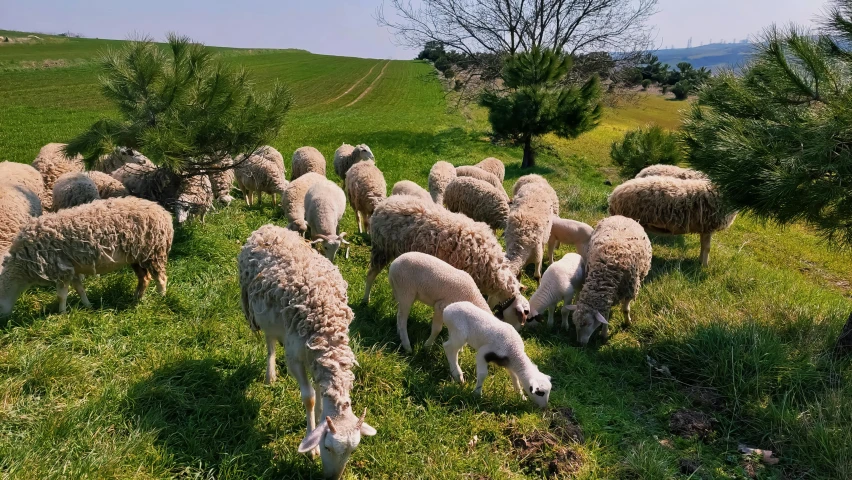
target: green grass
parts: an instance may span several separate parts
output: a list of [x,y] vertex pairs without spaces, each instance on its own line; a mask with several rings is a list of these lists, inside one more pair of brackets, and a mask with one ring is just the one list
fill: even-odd
[[[635,324],[625,330],[617,313],[610,343],[579,349],[572,332],[536,330],[524,331],[528,353],[553,380],[552,408],[572,408],[586,440],[579,444],[563,443],[575,455],[562,476],[574,478],[747,478],[749,468],[760,478],[852,478],[852,378],[848,362],[833,360],[829,351],[849,311],[852,257],[827,247],[806,227],[779,228],[742,215],[730,230],[715,236],[710,268],[699,269],[697,237],[654,237],[654,264],[635,305]],[[54,290],[34,288],[21,297],[11,318],[0,327],[0,476],[11,478],[319,478],[320,465],[295,451],[304,433],[304,415],[296,384],[279,361],[279,383],[263,385],[265,346],[249,332],[239,307],[236,255],[247,236],[263,223],[285,224],[280,213],[269,205],[249,208],[239,199],[233,205],[177,232],[169,266],[170,288],[165,298],[152,292],[137,306],[131,301],[135,277],[129,270],[86,280],[93,309],[83,309],[72,293],[68,315],[54,315]],[[395,307],[385,273],[379,276],[370,306],[359,304],[369,255],[368,239],[358,235],[352,211],[347,210],[342,227],[354,240],[349,260],[338,258],[356,315],[350,333],[360,365],[353,397],[356,408],[369,407],[368,420],[380,433],[362,441],[347,470],[350,478],[515,478],[545,476],[556,446],[524,459],[511,434],[532,437],[555,430],[548,415],[517,399],[504,372],[488,377],[482,399],[472,396],[473,384],[453,384],[441,347],[423,348],[432,312],[418,303],[409,322],[414,354],[401,352],[395,328]],[[292,87],[297,103],[282,136],[271,143],[287,157],[297,146],[316,145],[329,159],[341,142],[370,144],[389,183],[408,178],[424,185],[430,166],[440,158],[464,165],[494,155],[508,162],[506,188],[519,176],[520,149],[489,144],[481,110],[466,116],[452,110],[426,63],[392,61],[379,79],[384,61],[314,55],[298,51],[224,51],[230,61],[245,64],[263,86],[278,78]],[[114,114],[98,94],[93,56],[105,41],[61,39],[41,44],[0,46],[3,65],[49,58],[83,59],[58,69],[8,68],[0,85],[0,158],[29,163],[44,143],[67,140],[101,116]],[[606,215],[607,180],[620,181],[608,157],[609,144],[630,129],[652,122],[676,129],[683,104],[648,95],[636,104],[607,112],[601,127],[573,141],[546,138],[536,171],[548,177],[561,196],[563,216],[593,223]],[[703,410],[715,419],[714,433],[705,441],[677,437],[669,431],[669,416],[682,408]],[[782,463],[771,468],[737,454],[738,443],[776,451]],[[691,476],[680,473],[679,459],[697,460],[701,468]],[[474,369],[473,354],[466,349],[460,362],[470,378]],[[695,400],[696,386],[716,400],[710,403]],[[668,368],[670,376],[648,366],[647,357]],[[374,89],[355,104],[345,107],[372,84]],[[339,96],[361,78],[365,79],[347,94]]]

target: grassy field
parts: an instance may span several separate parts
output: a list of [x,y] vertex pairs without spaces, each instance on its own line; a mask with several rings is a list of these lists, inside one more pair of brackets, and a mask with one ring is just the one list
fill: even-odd
[[[709,269],[699,268],[697,237],[653,237],[654,264],[634,307],[634,324],[626,331],[617,312],[611,341],[579,349],[572,331],[525,330],[527,352],[553,380],[552,408],[544,414],[514,395],[505,371],[488,377],[482,398],[472,396],[473,384],[453,384],[441,346],[424,348],[432,312],[418,304],[409,323],[413,355],[402,352],[395,329],[395,307],[385,273],[379,276],[370,306],[359,304],[369,255],[369,238],[358,235],[353,213],[348,209],[342,227],[353,239],[350,259],[338,259],[356,315],[350,333],[359,363],[353,405],[369,408],[368,420],[380,433],[362,441],[347,470],[349,478],[517,478],[555,475],[567,478],[852,478],[852,390],[849,363],[834,360],[829,352],[851,307],[852,256],[827,247],[805,227],[777,228],[744,215],[715,239]],[[248,208],[241,200],[177,232],[169,266],[170,290],[164,298],[152,292],[137,306],[131,301],[135,275],[129,270],[86,280],[93,309],[84,309],[72,293],[67,316],[54,314],[55,291],[34,288],[21,297],[11,318],[0,326],[0,478],[320,478],[320,464],[295,451],[304,433],[304,414],[297,386],[280,360],[278,384],[263,385],[265,345],[250,333],[240,310],[236,255],[250,232],[266,223],[285,224],[279,211],[269,204]],[[270,142],[286,156],[303,144],[317,147],[329,158],[341,142],[370,144],[389,183],[408,178],[424,185],[430,166],[440,158],[462,165],[493,155],[507,162],[507,190],[519,175],[520,150],[489,144],[482,111],[466,117],[451,109],[428,64],[314,55],[298,51],[222,50],[230,61],[247,65],[262,86],[277,78],[291,86],[297,103],[280,138]],[[111,41],[47,38],[41,43],[0,45],[0,158],[30,163],[43,143],[65,141],[111,110],[98,93],[95,53]],[[606,215],[607,180],[620,181],[608,158],[609,144],[629,129],[654,122],[676,129],[682,103],[645,95],[636,104],[608,111],[600,128],[572,141],[545,138],[536,172],[546,176],[560,194],[563,216],[593,223]],[[739,444],[776,451],[781,463],[773,467],[737,452]],[[704,420],[685,424],[701,434],[684,439],[682,417]],[[470,379],[475,365],[468,349],[460,362]]]

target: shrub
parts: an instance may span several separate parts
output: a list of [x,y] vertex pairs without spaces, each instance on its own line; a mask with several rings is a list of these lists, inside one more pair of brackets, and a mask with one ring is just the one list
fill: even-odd
[[436,69],[443,73],[450,69],[452,65],[451,64],[447,59],[446,57],[440,57],[439,59],[435,61],[434,65]]
[[673,85],[672,92],[677,100],[686,100],[691,92],[692,88],[690,83],[684,80],[683,80]]
[[662,92],[663,94],[667,94],[669,90],[669,85],[663,85],[662,88]]
[[652,82],[650,79],[646,79],[641,82],[642,87],[642,90],[645,91],[651,86]]
[[682,158],[682,152],[675,135],[654,124],[644,129],[640,128],[627,133],[621,143],[613,142],[611,149],[611,156],[615,163],[620,166],[624,175],[632,177],[645,167],[656,164],[678,164]]

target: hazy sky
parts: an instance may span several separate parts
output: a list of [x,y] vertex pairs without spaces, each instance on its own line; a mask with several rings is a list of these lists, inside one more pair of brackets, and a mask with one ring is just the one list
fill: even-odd
[[[382,58],[411,58],[415,53],[393,45],[391,34],[376,25],[373,15],[381,0],[243,0],[233,1],[211,0],[91,0],[81,1],[59,0],[0,0],[0,29],[59,33],[69,31],[91,37],[123,39],[133,32],[147,33],[161,40],[167,31],[175,31],[210,45],[267,48],[301,48],[320,53]],[[695,46],[712,41],[743,39],[774,22],[809,24],[824,4],[823,0],[659,0],[658,11],[652,21],[656,28],[656,45],[684,47],[691,36]]]

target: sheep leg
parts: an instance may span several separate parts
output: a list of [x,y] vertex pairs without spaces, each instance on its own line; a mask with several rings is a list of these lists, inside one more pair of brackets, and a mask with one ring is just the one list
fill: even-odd
[[376,278],[380,272],[382,268],[376,268],[371,263],[371,266],[366,277],[365,284],[365,291],[364,296],[362,300],[363,303],[368,304],[369,302],[371,289]]
[[709,257],[712,235],[712,233],[704,233],[700,235],[701,245],[700,259],[702,267],[707,267],[709,262]]
[[84,286],[82,282],[83,276],[81,275],[76,275],[72,280],[72,284],[74,288],[80,297],[82,303],[86,308],[90,308],[93,306],[88,299],[85,290]]
[[260,207],[262,207],[262,196],[263,192],[261,191],[257,191],[257,198],[255,204]]
[[548,246],[547,257],[549,258],[549,262],[551,265],[554,261],[554,251],[558,243],[559,242],[554,239],[552,239],[548,241]]
[[244,193],[245,199],[247,206],[251,206],[252,204],[252,192],[247,189],[243,189]]
[[515,372],[511,370],[507,369],[512,380],[513,386],[520,395],[521,395],[522,399],[527,399],[523,388],[519,378]]
[[135,294],[135,300],[140,301],[144,294],[151,279],[151,275],[146,268],[138,264],[132,264],[132,267],[137,276],[138,282],[137,288]]
[[407,322],[413,300],[407,298],[405,299],[398,299],[397,329],[400,337],[401,343],[406,352],[411,353],[412,351],[409,338],[407,331]]
[[534,254],[535,263],[536,263],[535,279],[540,281],[542,276],[542,272],[541,272],[544,254],[544,248],[542,244],[537,244]]
[[484,382],[488,375],[488,361],[484,359],[487,352],[484,347],[477,352],[476,363],[477,382],[474,391],[474,395],[481,395]]
[[368,215],[364,214],[363,216],[364,220],[364,228],[365,232],[369,234],[370,230],[371,216],[373,214]]
[[452,334],[449,340],[443,343],[444,348],[448,361],[452,377],[457,381],[464,384],[464,376],[458,362],[459,353],[463,345],[463,344],[460,345],[453,341]]
[[434,309],[433,316],[431,332],[430,336],[427,340],[424,345],[428,347],[434,344],[443,327],[443,309],[445,305],[436,305]]
[[266,333],[267,355],[267,370],[265,382],[267,384],[271,384],[275,382],[277,378],[276,367],[276,359],[275,355],[277,339],[269,333]]
[[555,305],[552,306],[547,309],[548,314],[547,327],[549,328],[553,328],[554,318]]
[[68,284],[57,282],[58,313],[65,313],[67,306],[67,299],[69,291],[69,287]]
[[629,327],[632,320],[630,310],[631,299],[626,299],[622,301],[622,310],[624,318],[625,323],[625,327]]
[[561,310],[562,324],[562,328],[569,331],[570,327],[569,318],[569,312],[571,311],[564,307],[570,304],[566,303]]
[[[289,373],[296,379],[299,385],[301,394],[301,399],[306,411],[306,415],[307,433],[310,434],[316,426],[315,408],[316,404],[316,392],[309,380],[304,363],[297,358],[295,354],[291,355],[289,349],[286,350],[286,361]],[[311,455],[314,459],[319,453],[319,447],[311,451]]]
[[273,206],[277,205],[277,195],[276,193],[272,193],[272,204]]
[[157,285],[157,289],[160,295],[165,295],[167,286],[167,276],[164,270],[158,270],[152,268],[151,271],[153,271],[154,279]]
[[358,225],[359,234],[363,233],[363,222],[361,213],[357,209],[355,212]]

